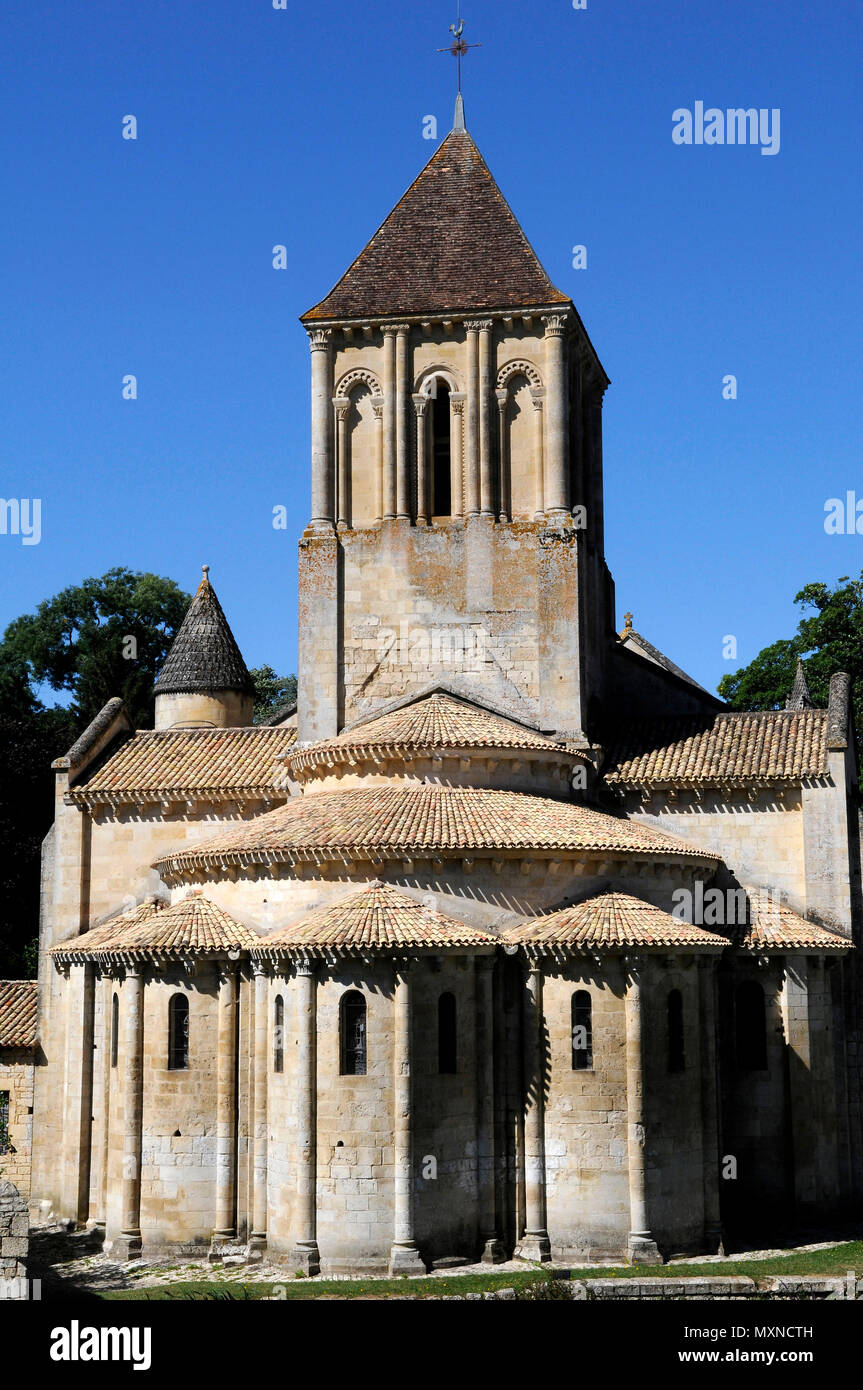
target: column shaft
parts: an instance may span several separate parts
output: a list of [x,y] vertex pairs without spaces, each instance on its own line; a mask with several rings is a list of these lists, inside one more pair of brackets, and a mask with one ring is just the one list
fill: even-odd
[[481,510],[484,515],[495,515],[495,492],[493,440],[491,426],[492,394],[492,320],[485,320],[480,323],[479,340],[479,416],[481,475]]
[[545,511],[559,517],[570,509],[568,469],[568,397],[566,367],[566,318],[561,315],[549,315],[545,317],[546,405],[546,444],[544,502]]
[[425,1269],[414,1241],[413,1208],[413,1124],[411,1070],[412,991],[410,966],[396,967],[394,975],[393,1027],[394,1045],[393,1064],[394,1086],[394,1237],[390,1258],[390,1273],[424,1273]]
[[296,968],[295,989],[297,1016],[297,1056],[296,1065],[297,1111],[296,1155],[297,1193],[296,1237],[291,1259],[309,1275],[320,1271],[320,1259],[316,1235],[316,1049],[317,1031],[315,966],[309,962],[301,962]]
[[397,459],[396,444],[396,329],[390,325],[384,329],[384,364],[383,381],[384,403],[383,444],[383,488],[384,504],[383,515],[385,519],[395,518],[397,508],[396,463]]
[[506,416],[508,400],[508,391],[505,388],[495,391],[498,409],[498,455],[500,462],[499,522],[504,523],[510,518],[512,505],[510,471],[509,442]]
[[545,1177],[544,1092],[545,1069],[544,1062],[543,979],[541,965],[535,959],[529,965],[524,1001],[525,1074],[524,1163],[525,1207],[525,1230],[516,1250],[516,1257],[547,1262],[551,1258],[549,1237],[546,1227]]
[[495,1162],[495,1069],[493,981],[494,957],[482,956],[475,959],[477,1145],[477,1191],[479,1239],[482,1262],[498,1263],[506,1258],[499,1234],[496,1205]]
[[311,366],[312,505],[311,525],[327,527],[334,523],[334,478],[333,474],[330,419],[332,388],[332,371],[330,351],[331,331],[327,329],[315,329],[310,332]]
[[257,1250],[262,1250],[266,1244],[268,1219],[268,1110],[269,1036],[269,988],[270,978],[263,966],[258,965],[255,970],[254,1023],[254,1051],[253,1190],[251,1246]]
[[536,491],[535,496],[535,520],[544,519],[545,511],[544,447],[544,394],[541,389],[531,387],[531,396],[535,422]]
[[630,1202],[630,1229],[628,1241],[629,1258],[632,1263],[659,1263],[660,1257],[648,1226],[646,1194],[643,1052],[643,1028],[641,982],[637,963],[631,961],[625,999],[626,1067],[628,1121],[627,1131]]
[[375,515],[377,522],[383,518],[384,510],[384,400],[379,398],[373,398],[372,405],[374,419],[375,449]]
[[337,524],[341,529],[350,526],[349,500],[349,460],[348,425],[349,403],[335,400],[334,404],[337,427],[337,448],[338,470]]
[[465,491],[465,508],[468,515],[479,514],[481,505],[480,475],[479,390],[478,335],[478,326],[474,323],[466,323],[467,383],[465,457],[466,484]]
[[698,967],[700,1019],[701,1059],[701,1094],[704,1208],[704,1234],[708,1253],[717,1253],[722,1243],[720,1195],[719,1109],[716,1040],[716,961],[712,958],[700,962]]
[[421,525],[427,524],[431,514],[428,460],[427,397],[417,393],[413,398],[415,415],[417,472],[417,492],[416,511],[417,523]]
[[451,429],[451,471],[452,493],[451,508],[453,517],[462,517],[465,509],[464,492],[464,455],[463,434],[465,397],[465,393],[450,393]]
[[235,1236],[236,1162],[236,1127],[237,1041],[238,1003],[237,971],[235,966],[225,966],[219,972],[217,1043],[216,1169],[215,1240],[228,1240]]
[[140,1255],[142,1246],[140,1223],[143,1103],[144,986],[140,967],[127,968],[120,1001],[123,1020],[121,1048],[123,1115],[122,1224],[119,1240],[112,1242],[112,1255],[132,1260]]
[[397,345],[396,409],[397,415],[396,440],[397,458],[397,516],[408,520],[411,515],[411,476],[409,442],[410,437],[408,412],[410,396],[409,361],[409,327],[401,324],[398,328]]

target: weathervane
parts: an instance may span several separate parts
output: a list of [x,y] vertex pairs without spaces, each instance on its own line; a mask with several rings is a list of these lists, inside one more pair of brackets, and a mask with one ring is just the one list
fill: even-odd
[[461,17],[459,0],[457,23],[449,25],[449,29],[454,38],[454,42],[448,48],[441,48],[436,51],[442,53],[447,52],[456,57],[458,65],[458,93],[461,94],[461,61],[470,48],[483,46],[479,44],[468,44],[462,37],[464,26],[464,22]]

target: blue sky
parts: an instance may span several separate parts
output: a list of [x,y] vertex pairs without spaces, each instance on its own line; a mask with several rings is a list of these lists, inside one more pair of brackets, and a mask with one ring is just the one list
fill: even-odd
[[[456,64],[434,50],[446,44],[456,0],[273,7],[271,0],[67,0],[62,6],[6,5],[0,30],[3,91],[0,370],[0,496],[42,498],[41,544],[0,534],[0,627],[68,584],[120,564],[166,574],[192,589],[205,561],[249,664],[296,669],[296,542],[309,510],[308,347],[297,317],[330,288],[437,146],[422,137],[424,116],[436,114],[442,138],[451,123]],[[797,624],[793,596],[805,582],[860,572],[863,536],[824,534],[824,501],[863,486],[860,440],[861,9],[855,0],[722,0],[590,0],[584,12],[565,0],[465,0],[466,38],[484,45],[465,59],[467,125],[556,285],[572,294],[612,381],[605,403],[606,544],[617,587],[619,621],[630,608],[640,631],[708,687]],[[781,151],[771,158],[755,147],[674,145],[671,112],[701,100],[708,106],[781,109]],[[287,505],[291,529],[273,531],[272,508]],[[272,269],[272,246],[288,246],[288,269]],[[573,245],[588,246],[587,270],[571,268]],[[122,378],[138,377],[138,400],[122,400]],[[738,662],[722,659],[725,635],[738,638]],[[122,139],[124,115],[137,116],[138,140]],[[738,377],[738,399],[723,400],[724,375]]]

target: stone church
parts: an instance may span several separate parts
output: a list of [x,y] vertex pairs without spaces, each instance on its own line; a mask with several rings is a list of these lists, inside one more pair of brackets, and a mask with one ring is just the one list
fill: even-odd
[[155,687],[155,729],[134,731],[121,701],[112,699],[55,768],[57,817],[45,843],[38,1006],[30,1025],[0,1010],[0,1083],[11,1104],[10,1145],[27,1154],[32,1218],[99,1227],[113,1255],[244,1251],[300,1271],[416,1271],[482,1259],[655,1261],[768,1229],[826,1228],[857,1208],[863,1187],[856,942],[861,923],[856,764],[847,675],[833,675],[828,709],[813,708],[802,667],[784,710],[732,714],[626,622],[616,631],[614,586],[604,557],[602,417],[608,378],[569,294],[553,286],[467,130],[460,98],[454,128],[341,279],[301,320],[311,347],[311,515],[299,543],[299,705],[253,725],[250,676],[206,570]]

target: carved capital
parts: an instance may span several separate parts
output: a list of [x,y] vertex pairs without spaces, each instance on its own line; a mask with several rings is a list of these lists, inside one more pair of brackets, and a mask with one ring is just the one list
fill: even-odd
[[568,313],[555,313],[542,316],[542,321],[545,327],[545,337],[565,337],[569,332],[572,326],[572,316]]
[[372,401],[372,407],[375,420],[382,420],[384,411],[384,400],[381,398],[374,398]]
[[466,399],[466,393],[458,393],[450,392],[450,406],[452,414],[462,415]]
[[350,408],[350,402],[346,400],[338,398],[334,398],[332,403],[335,409],[336,416],[339,422],[346,419]]
[[544,388],[531,388],[530,393],[532,405],[537,412],[542,410],[545,397],[545,393]]
[[332,330],[328,328],[317,328],[308,330],[310,348],[311,352],[328,350],[330,344],[332,339]]
[[465,321],[465,328],[467,332],[477,332],[481,331],[486,332],[491,330],[493,319],[482,319],[480,320],[471,320]]
[[384,335],[405,335],[409,333],[411,325],[403,323],[404,324],[388,324],[383,326],[383,331]]

